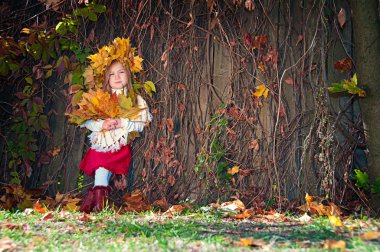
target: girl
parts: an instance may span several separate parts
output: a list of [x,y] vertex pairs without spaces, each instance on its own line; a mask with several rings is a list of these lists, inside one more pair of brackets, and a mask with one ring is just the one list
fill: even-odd
[[[139,118],[132,120],[125,118],[110,118],[103,120],[88,120],[81,126],[86,128],[93,132],[89,135],[91,147],[83,159],[80,164],[80,169],[89,175],[95,177],[94,187],[89,189],[81,205],[80,211],[88,213],[92,211],[99,212],[104,208],[107,202],[107,195],[112,191],[108,184],[111,173],[127,175],[132,155],[131,143],[128,142],[128,133],[135,131],[141,132],[146,124],[153,120],[146,103],[141,96],[137,95],[137,103],[142,110],[139,114]],[[132,89],[131,70],[122,63],[114,60],[105,72],[105,90],[113,93],[126,95],[128,89]]]

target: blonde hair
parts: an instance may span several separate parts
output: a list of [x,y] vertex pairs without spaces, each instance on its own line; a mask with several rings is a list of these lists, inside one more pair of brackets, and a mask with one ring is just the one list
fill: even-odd
[[132,90],[132,75],[129,67],[127,67],[125,63],[115,60],[113,61],[112,61],[110,65],[106,68],[105,73],[105,79],[103,87],[103,91],[110,92],[111,94],[111,88],[109,83],[110,77],[110,70],[113,65],[118,62],[122,64],[125,69],[127,73],[127,82],[125,86],[123,87],[127,87],[127,90]]

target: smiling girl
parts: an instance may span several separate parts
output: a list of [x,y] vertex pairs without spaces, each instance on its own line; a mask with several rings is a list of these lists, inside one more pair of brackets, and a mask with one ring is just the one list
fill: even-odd
[[[81,126],[86,128],[93,132],[89,135],[91,147],[86,154],[80,164],[80,169],[89,175],[95,177],[94,187],[89,189],[82,203],[80,210],[88,213],[93,211],[98,212],[102,210],[107,203],[107,196],[111,191],[109,184],[109,179],[112,174],[118,174],[127,175],[132,157],[132,151],[131,144],[128,140],[128,134],[133,131],[141,132],[146,124],[152,120],[147,104],[141,96],[137,95],[137,104],[142,109],[139,113],[139,118],[132,120],[125,118],[109,118],[102,120],[88,120]],[[104,89],[112,94],[123,95],[127,95],[128,90],[131,90],[132,86],[131,72],[127,64],[117,61],[113,61],[105,71],[105,82]]]

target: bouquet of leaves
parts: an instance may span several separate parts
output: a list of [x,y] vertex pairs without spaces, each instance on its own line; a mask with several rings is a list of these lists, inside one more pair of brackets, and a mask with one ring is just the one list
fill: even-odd
[[90,90],[82,95],[82,97],[78,105],[77,109],[67,114],[71,123],[74,123],[78,125],[82,125],[85,121],[90,119],[95,120],[99,119],[116,118],[120,118],[137,119],[139,116],[139,112],[146,108],[139,108],[134,102],[132,97],[125,96],[122,94],[118,95],[105,92],[99,88],[94,90]]

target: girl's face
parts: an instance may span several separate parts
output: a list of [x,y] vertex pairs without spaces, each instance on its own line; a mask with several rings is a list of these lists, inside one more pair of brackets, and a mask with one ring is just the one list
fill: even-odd
[[116,62],[112,64],[109,69],[109,84],[112,89],[121,89],[125,87],[128,82],[129,78],[128,77],[128,73],[125,67],[122,63],[118,62]]

